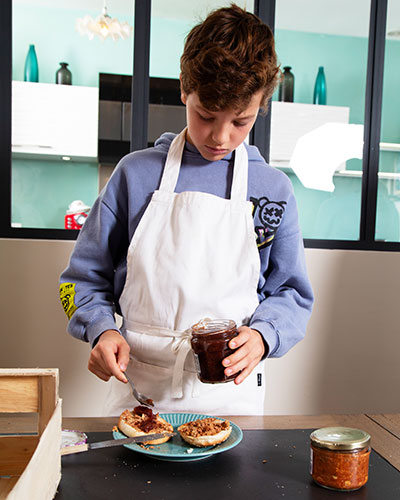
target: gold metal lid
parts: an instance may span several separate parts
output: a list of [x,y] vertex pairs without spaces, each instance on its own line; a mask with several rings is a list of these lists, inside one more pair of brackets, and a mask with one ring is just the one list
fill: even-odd
[[346,427],[327,427],[325,428],[321,428],[316,430],[311,433],[310,438],[312,444],[318,447],[334,450],[355,450],[363,448],[370,445],[371,437],[367,432],[359,429]]

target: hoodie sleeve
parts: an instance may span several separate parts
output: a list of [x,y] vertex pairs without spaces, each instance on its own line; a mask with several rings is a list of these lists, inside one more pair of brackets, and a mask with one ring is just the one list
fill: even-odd
[[[116,267],[126,253],[128,246],[127,226],[123,220],[125,216],[123,206],[124,192],[119,182],[119,190],[115,189],[117,174],[114,179],[100,195],[94,204],[81,230],[70,258],[69,264],[60,277],[60,298],[64,309],[69,319],[67,330],[73,336],[94,345],[98,336],[108,329],[118,330],[114,317],[116,311],[115,292],[114,288]],[[118,199],[114,196],[113,192],[118,192]]]
[[259,331],[262,335],[269,348],[268,357],[281,357],[304,337],[307,323],[311,313],[314,298],[306,267],[302,235],[298,223],[297,207],[292,189],[287,199],[287,205],[284,216],[271,245],[260,250],[261,272],[258,291],[260,302],[250,321],[250,327]]

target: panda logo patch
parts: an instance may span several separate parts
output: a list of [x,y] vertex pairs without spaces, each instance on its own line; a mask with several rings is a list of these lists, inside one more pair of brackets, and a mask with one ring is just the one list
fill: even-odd
[[254,198],[250,198],[250,200],[253,204],[253,214],[257,244],[258,248],[263,248],[270,245],[282,220],[285,209],[286,201],[271,201],[266,197],[262,197],[258,199]]

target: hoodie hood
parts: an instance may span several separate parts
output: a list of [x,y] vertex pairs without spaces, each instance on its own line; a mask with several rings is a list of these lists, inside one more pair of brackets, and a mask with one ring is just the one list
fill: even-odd
[[[178,135],[175,133],[167,132],[163,134],[155,141],[154,146],[159,147],[163,150],[168,151],[172,141]],[[265,162],[260,153],[257,147],[244,143],[248,154],[249,161],[260,161]],[[185,152],[196,156],[201,157],[199,152],[196,147],[186,141],[185,144]],[[232,157],[232,152],[230,152],[222,159],[229,161]],[[204,162],[211,163],[207,160],[203,158]]]

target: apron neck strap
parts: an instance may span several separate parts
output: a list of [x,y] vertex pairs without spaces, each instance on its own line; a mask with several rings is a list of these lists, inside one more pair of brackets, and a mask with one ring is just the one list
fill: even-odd
[[246,201],[247,197],[248,183],[248,154],[246,148],[242,142],[237,148],[234,153],[235,157],[231,190],[231,200],[240,201]]
[[178,179],[184,148],[187,128],[185,127],[172,141],[168,152],[159,188],[160,191],[174,192]]
[[[159,191],[174,192],[178,179],[185,144],[187,127],[172,140],[168,153],[159,187]],[[245,201],[247,197],[248,169],[248,153],[243,143],[234,151],[234,165],[230,200],[241,201]]]

